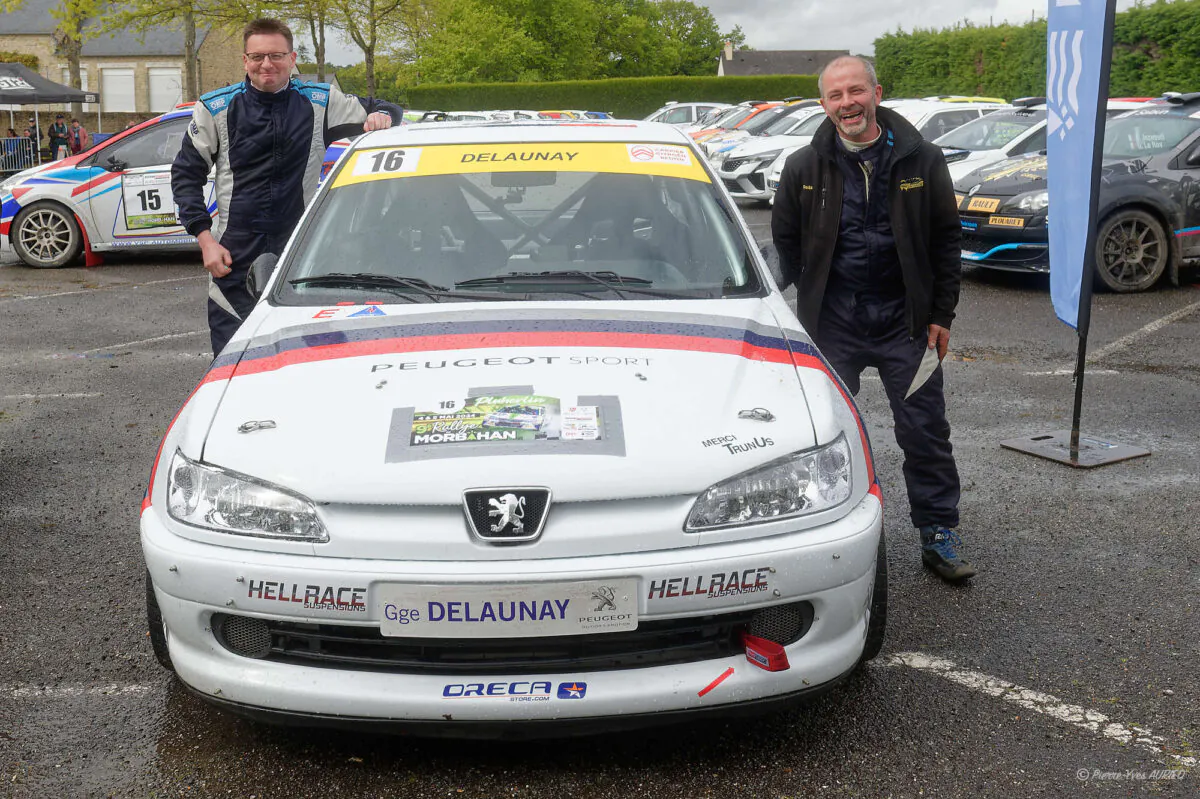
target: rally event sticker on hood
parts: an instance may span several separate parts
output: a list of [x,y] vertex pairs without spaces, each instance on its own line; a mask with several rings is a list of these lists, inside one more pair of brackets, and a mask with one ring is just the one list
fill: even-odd
[[488,441],[528,441],[541,439],[575,441],[600,441],[599,410],[596,406],[573,406],[563,409],[558,398],[531,394],[509,394],[505,395],[472,397],[460,402],[453,400],[442,402],[439,411],[414,411],[409,443],[412,447]]

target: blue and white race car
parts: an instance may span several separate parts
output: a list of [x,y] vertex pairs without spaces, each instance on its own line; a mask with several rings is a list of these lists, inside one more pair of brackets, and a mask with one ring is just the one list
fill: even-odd
[[[189,103],[108,138],[82,154],[27,169],[0,182],[0,262],[13,254],[29,267],[54,268],[74,264],[82,252],[87,266],[100,265],[103,252],[123,250],[149,251],[192,250],[198,245],[178,222],[170,182],[171,165],[181,145],[192,111]],[[345,149],[347,142],[341,139],[326,150],[325,172]],[[214,189],[211,178],[205,192],[210,214],[217,215]]]

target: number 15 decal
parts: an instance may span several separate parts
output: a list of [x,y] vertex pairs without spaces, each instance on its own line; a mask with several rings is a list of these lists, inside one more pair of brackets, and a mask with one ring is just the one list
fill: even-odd
[[413,148],[409,147],[368,150],[361,151],[357,154],[355,163],[351,174],[356,177],[374,175],[380,175],[416,172],[421,154],[422,148]]
[[169,172],[126,175],[122,177],[122,196],[126,226],[129,231],[176,227],[178,223],[174,210],[174,200],[171,188]]

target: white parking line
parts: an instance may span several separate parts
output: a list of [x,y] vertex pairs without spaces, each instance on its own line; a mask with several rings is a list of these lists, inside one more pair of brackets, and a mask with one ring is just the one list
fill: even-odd
[[1195,757],[1167,753],[1168,743],[1142,726],[1112,721],[1109,717],[1081,706],[1069,704],[1054,696],[1036,691],[972,670],[961,668],[951,661],[915,652],[893,654],[886,665],[901,665],[929,672],[968,688],[1015,704],[1125,745],[1134,746],[1161,757],[1165,756],[1183,768],[1195,768],[1200,761]]
[[124,289],[132,289],[159,284],[208,279],[208,275],[199,276],[182,278],[165,279],[133,284],[123,284],[107,286],[99,286],[95,288],[55,293],[43,295],[28,295],[10,298],[0,298],[0,305],[24,301],[52,298],[97,292]]
[[96,392],[94,393],[68,393],[46,394],[23,394],[5,395],[0,398],[0,400],[14,400],[31,399],[35,400],[48,399],[60,399],[92,398],[104,396],[102,393]]
[[84,355],[106,351],[121,348],[134,346],[179,338],[189,337],[209,333],[209,329],[204,329],[185,333],[171,334],[128,342],[109,345],[85,351],[81,351],[78,355]]
[[142,684],[114,684],[90,686],[76,684],[60,686],[9,686],[0,691],[0,695],[9,695],[14,699],[56,699],[98,696],[143,695],[153,690],[153,686]]
[[[1024,372],[1024,376],[1073,376],[1076,371],[1072,368],[1059,369],[1044,371]],[[1107,375],[1117,375],[1121,373],[1116,370],[1098,369],[1096,370],[1086,370],[1086,376]]]
[[1152,334],[1160,329],[1193,313],[1200,310],[1200,302],[1196,302],[1175,311],[1146,325],[1138,330],[1126,335],[1091,353],[1087,357],[1087,363],[1093,363],[1125,348],[1139,340]]

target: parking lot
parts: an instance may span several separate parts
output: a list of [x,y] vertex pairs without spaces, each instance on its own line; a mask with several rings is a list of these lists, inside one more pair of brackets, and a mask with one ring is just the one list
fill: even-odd
[[[1200,795],[1200,692],[1194,671],[1200,652],[1200,485],[1196,467],[1200,428],[1200,278],[1137,295],[1096,295],[1081,427],[1086,435],[1149,448],[1153,455],[1094,470],[1077,470],[1000,448],[999,441],[1071,427],[1076,336],[1053,316],[1045,278],[967,270],[946,367],[947,402],[963,487],[961,532],[980,575],[964,588],[945,585],[922,569],[881,384],[866,378],[860,398],[885,498],[891,601],[883,656],[811,705],[772,716],[548,742],[457,742],[264,727],[222,714],[191,695],[157,666],[147,640],[138,514],[152,459],[167,425],[211,360],[204,314],[205,280],[196,258],[126,258],[95,269],[33,270],[8,262],[0,269],[0,796],[475,797],[934,796]],[[757,238],[769,240],[769,212],[750,205],[742,209]]]

